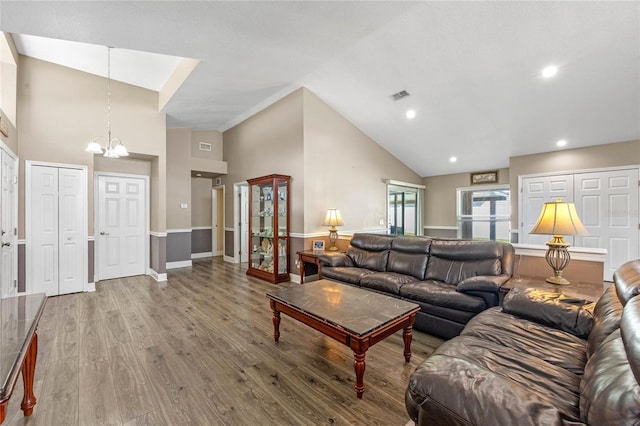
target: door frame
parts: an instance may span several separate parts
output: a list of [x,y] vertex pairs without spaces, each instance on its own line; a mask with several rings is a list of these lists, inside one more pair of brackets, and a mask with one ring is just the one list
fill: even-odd
[[234,222],[233,226],[234,236],[234,241],[233,256],[229,257],[233,263],[241,263],[240,249],[241,247],[240,223],[241,217],[241,208],[239,200],[240,194],[240,187],[244,186],[248,186],[248,181],[241,181],[243,182],[233,183],[233,208]]
[[[212,239],[211,243],[213,257],[221,255],[224,255],[225,247],[224,229],[225,219],[225,185],[218,185],[211,188],[212,203]],[[218,248],[217,240],[218,242],[218,234],[222,232],[222,246]],[[218,211],[220,202],[222,205],[222,218],[218,218]],[[218,194],[219,190],[221,193],[219,197]]]
[[[150,262],[150,193],[149,176],[144,175],[120,173],[112,172],[100,171],[94,173],[94,235],[96,227],[99,222],[99,177],[105,176],[139,179],[144,181],[145,188],[145,192],[144,239],[144,245],[145,249],[144,258],[145,262],[144,267],[145,275],[151,275]],[[94,238],[94,282],[98,282],[99,272],[99,238],[91,237]]]
[[15,186],[13,198],[14,207],[13,212],[15,223],[15,230],[13,240],[11,241],[13,245],[12,252],[13,250],[12,257],[13,259],[12,264],[13,288],[12,295],[23,294],[18,292],[18,244],[19,212],[18,208],[19,200],[19,178],[20,172],[19,167],[20,163],[19,158],[6,144],[0,140],[0,150],[4,151],[10,157],[14,160],[15,164],[14,173],[15,171],[15,177],[14,181]]
[[29,294],[33,293],[32,283],[33,269],[34,264],[29,261],[33,259],[32,231],[30,228],[32,211],[31,210],[31,193],[32,167],[37,166],[57,168],[77,169],[81,171],[81,193],[84,206],[81,210],[82,214],[81,222],[84,224],[81,227],[82,233],[81,237],[83,250],[82,249],[83,275],[83,291],[95,291],[95,286],[89,284],[88,279],[88,189],[87,181],[88,177],[88,166],[80,165],[25,160],[25,199],[24,197],[25,206],[25,292],[21,294]]

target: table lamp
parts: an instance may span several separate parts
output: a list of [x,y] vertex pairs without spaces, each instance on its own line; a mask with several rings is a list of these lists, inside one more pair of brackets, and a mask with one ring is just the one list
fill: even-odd
[[554,276],[547,278],[546,281],[550,283],[564,285],[571,283],[562,276],[563,269],[570,263],[570,255],[568,249],[570,244],[563,240],[563,235],[588,235],[588,233],[578,216],[575,207],[574,203],[563,202],[559,199],[555,201],[544,203],[543,207],[537,222],[529,233],[532,234],[544,234],[553,235],[553,239],[547,242],[548,249],[546,253],[545,258],[550,267],[554,270]]
[[330,246],[327,250],[333,251],[337,251],[338,249],[335,244],[338,238],[338,234],[336,226],[343,226],[344,224],[343,220],[340,213],[339,209],[333,208],[327,210],[327,214],[324,221],[322,225],[325,226],[330,226],[329,233],[329,238]]

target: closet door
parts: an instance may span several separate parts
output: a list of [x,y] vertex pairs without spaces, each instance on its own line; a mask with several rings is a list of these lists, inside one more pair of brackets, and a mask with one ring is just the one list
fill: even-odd
[[86,180],[84,172],[79,169],[34,165],[30,169],[29,203],[28,234],[27,248],[29,255],[27,259],[28,276],[27,291],[34,293],[44,292],[49,296],[83,291],[87,277],[86,270]]
[[[573,175],[558,175],[556,176],[544,176],[523,178],[520,197],[521,209],[521,231],[519,237],[519,242],[523,244],[532,244],[543,245],[552,238],[546,235],[532,235],[528,233],[536,223],[542,209],[544,203],[560,199],[564,201],[573,201]],[[564,239],[572,244],[573,238],[568,236]]]
[[607,249],[607,254],[604,267],[605,280],[612,280],[613,274],[618,267],[625,262],[639,257],[639,249],[638,210],[639,206],[638,189],[639,174],[637,169],[618,170],[584,173],[575,175],[575,200],[576,208],[584,225],[589,232],[590,236],[577,236],[575,246]]

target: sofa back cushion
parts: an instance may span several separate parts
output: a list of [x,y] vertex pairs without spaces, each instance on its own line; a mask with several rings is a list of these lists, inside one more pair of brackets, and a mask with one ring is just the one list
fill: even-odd
[[351,242],[351,246],[347,251],[347,255],[352,259],[354,266],[368,269],[374,271],[386,271],[387,262],[393,239],[393,237],[385,235],[369,234],[354,234]]
[[618,297],[615,285],[611,285],[597,301],[593,314],[594,319],[591,333],[588,338],[587,355],[591,356],[595,351],[609,335],[618,329],[619,327],[623,306]]
[[636,297],[628,301],[623,310],[619,328],[607,336],[588,359],[580,387],[580,402],[581,420],[587,424],[599,425],[610,424],[638,424],[640,407],[640,298]]
[[630,299],[631,299],[640,294],[640,260],[632,260],[619,267],[614,274],[614,281],[619,299],[624,306]]
[[501,243],[490,241],[443,240],[442,240],[432,240],[430,248],[430,254],[425,279],[431,279],[441,281],[450,284],[456,284],[467,278],[480,275],[496,276],[502,274],[502,261],[503,247]]
[[431,239],[424,237],[405,237],[401,236],[394,238],[389,255],[387,266],[387,271],[412,276],[420,280],[424,280],[428,259],[429,248],[431,243]]

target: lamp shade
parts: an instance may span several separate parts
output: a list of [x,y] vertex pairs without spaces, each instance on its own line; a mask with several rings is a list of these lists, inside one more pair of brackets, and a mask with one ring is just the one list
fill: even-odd
[[537,222],[529,233],[534,234],[561,235],[588,235],[589,233],[584,226],[579,218],[573,203],[564,202],[558,200],[556,201],[544,203],[542,210]]
[[328,209],[327,214],[324,221],[322,225],[325,226],[344,226],[344,223],[340,213],[339,209],[331,208],[333,209]]

